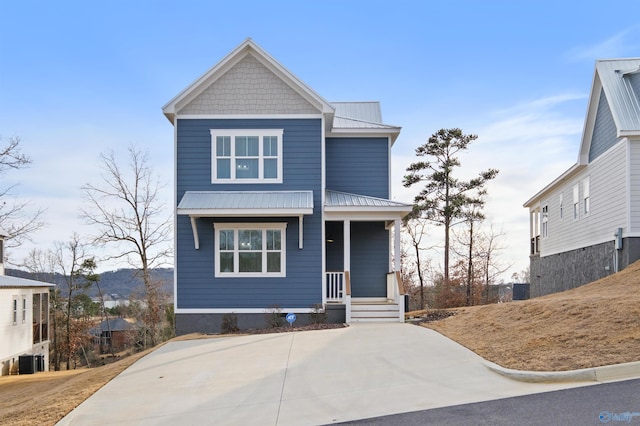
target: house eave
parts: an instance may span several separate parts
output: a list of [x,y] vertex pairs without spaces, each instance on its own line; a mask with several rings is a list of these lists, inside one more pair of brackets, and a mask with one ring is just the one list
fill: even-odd
[[560,184],[564,182],[573,176],[577,172],[586,167],[586,164],[580,164],[576,163],[545,187],[524,203],[522,207],[528,208],[532,207],[546,194],[552,190]]
[[271,209],[177,209],[177,215],[186,215],[197,218],[206,217],[296,217],[300,215],[309,215],[313,214],[313,208],[307,209],[279,209],[275,210]]

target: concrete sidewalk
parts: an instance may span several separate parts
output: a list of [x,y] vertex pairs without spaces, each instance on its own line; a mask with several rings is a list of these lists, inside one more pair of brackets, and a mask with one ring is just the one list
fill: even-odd
[[374,324],[355,324],[343,329],[216,338],[168,343],[131,366],[60,421],[59,425],[145,425],[204,424],[229,425],[289,425],[324,424],[482,401],[580,386],[588,383],[528,383],[512,380],[489,370],[475,353],[429,329],[408,324],[378,323]]

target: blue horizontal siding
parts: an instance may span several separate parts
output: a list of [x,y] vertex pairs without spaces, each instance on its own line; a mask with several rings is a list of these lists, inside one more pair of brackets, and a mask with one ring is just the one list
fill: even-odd
[[[298,249],[298,218],[198,218],[197,223],[200,240],[200,250],[195,250],[189,217],[178,215],[177,222],[176,260],[177,292],[176,307],[180,309],[241,308],[263,308],[274,305],[305,308],[321,302],[322,296],[321,181],[321,123],[320,119],[246,120],[178,119],[177,124],[177,176],[176,189],[179,202],[185,191],[256,190],[312,190],[314,195],[314,214],[304,217],[304,249]],[[215,278],[214,239],[214,222],[287,222],[286,277],[274,278]],[[283,184],[211,184],[211,139],[210,132],[211,128],[284,129],[283,144]]]
[[351,222],[351,283],[352,297],[387,297],[386,282],[386,275],[389,271],[389,235],[383,222]]
[[388,199],[389,197],[389,144],[387,138],[326,138],[326,188],[333,190]]

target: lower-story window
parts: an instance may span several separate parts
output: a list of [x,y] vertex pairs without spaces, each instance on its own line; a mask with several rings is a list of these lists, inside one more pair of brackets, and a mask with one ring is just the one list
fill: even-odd
[[286,223],[215,223],[214,227],[215,231],[215,277],[284,277],[286,273]]

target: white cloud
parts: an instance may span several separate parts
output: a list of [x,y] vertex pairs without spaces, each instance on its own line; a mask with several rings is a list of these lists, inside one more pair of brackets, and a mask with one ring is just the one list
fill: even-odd
[[[488,184],[488,196],[485,211],[487,217],[486,224],[493,223],[498,229],[502,227],[505,234],[501,242],[506,247],[501,255],[505,264],[514,266],[502,276],[507,280],[513,272],[519,272],[529,265],[529,215],[523,203],[573,164],[576,160],[583,127],[582,118],[573,117],[566,112],[567,106],[574,101],[585,102],[586,96],[578,94],[560,94],[553,96],[545,97],[488,113],[480,124],[468,132],[479,134],[478,140],[471,145],[468,151],[460,156],[462,167],[458,172],[459,178],[468,179],[489,168],[496,168],[500,170],[499,176]],[[410,203],[419,188],[404,189],[401,183],[406,167],[417,158],[404,153],[399,155],[393,154],[392,180],[394,199]],[[430,231],[431,237],[439,241],[442,231],[438,229]]]
[[604,40],[592,45],[580,46],[570,50],[567,54],[567,59],[572,62],[585,60],[594,61],[598,59],[623,57],[636,53],[640,44],[638,40],[640,36],[640,26],[636,25],[625,29]]

